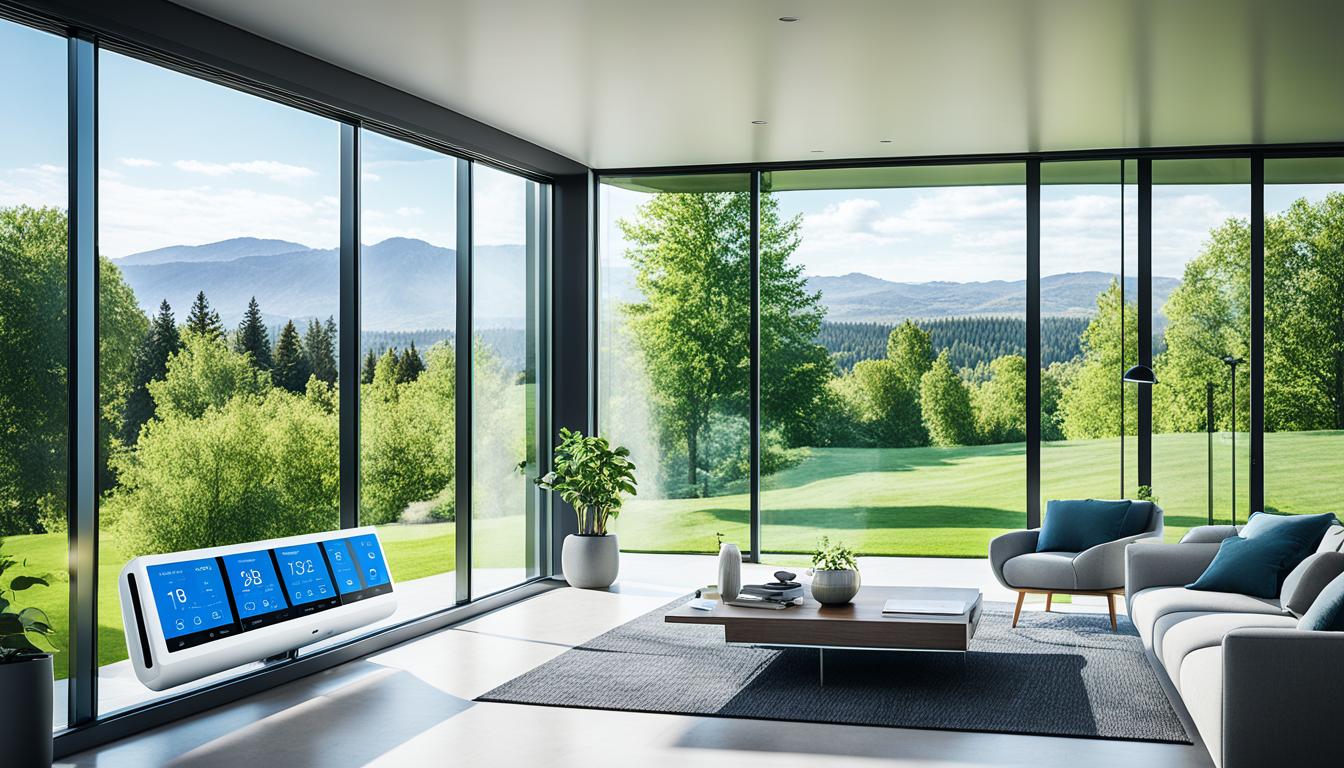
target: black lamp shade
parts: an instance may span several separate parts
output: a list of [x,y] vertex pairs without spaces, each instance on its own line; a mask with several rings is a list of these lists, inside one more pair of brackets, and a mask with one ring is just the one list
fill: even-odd
[[1151,367],[1140,364],[1133,366],[1124,372],[1122,379],[1124,381],[1144,385],[1153,385],[1157,383],[1155,374]]

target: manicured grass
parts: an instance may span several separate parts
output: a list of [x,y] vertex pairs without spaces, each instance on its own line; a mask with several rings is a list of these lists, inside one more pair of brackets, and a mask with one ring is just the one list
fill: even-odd
[[[45,610],[58,634],[51,636],[51,644],[58,652],[54,657],[55,674],[59,680],[67,676],[69,612],[69,578],[66,566],[68,545],[64,533],[6,537],[3,552],[27,563],[12,573],[45,576],[52,582],[50,587],[34,587],[18,594],[17,605]],[[391,572],[398,581],[407,581],[455,570],[455,529],[452,523],[378,526]],[[116,583],[121,569],[129,558],[118,549],[111,537],[103,536],[100,541],[98,591],[98,649],[100,666],[123,660],[127,657]],[[477,566],[487,568],[522,566],[524,559],[521,517],[480,518],[472,522],[477,541],[474,556]]]

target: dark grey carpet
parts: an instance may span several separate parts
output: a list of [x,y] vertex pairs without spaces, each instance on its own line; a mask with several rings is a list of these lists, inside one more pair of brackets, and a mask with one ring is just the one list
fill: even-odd
[[1010,606],[989,602],[969,654],[863,651],[826,651],[825,687],[818,686],[818,652],[810,649],[777,650],[726,646],[720,627],[665,624],[661,616],[683,598],[608,632],[479,697],[479,701],[776,720],[1191,743],[1144,654],[1134,627],[1122,618],[1119,633],[1112,633],[1105,615],[1028,612],[1013,631]]

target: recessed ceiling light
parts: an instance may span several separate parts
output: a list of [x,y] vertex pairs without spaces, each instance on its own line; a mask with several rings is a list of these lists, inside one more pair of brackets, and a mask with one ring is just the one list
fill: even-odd
[[799,21],[799,17],[793,16],[782,16],[777,19],[781,22],[788,23],[793,23]]
[[754,125],[766,125],[768,121],[764,120],[754,120],[750,122]]
[[880,143],[888,144],[892,143],[892,140],[880,140]]
[[815,149],[810,151],[813,153],[823,153],[824,151],[825,150]]

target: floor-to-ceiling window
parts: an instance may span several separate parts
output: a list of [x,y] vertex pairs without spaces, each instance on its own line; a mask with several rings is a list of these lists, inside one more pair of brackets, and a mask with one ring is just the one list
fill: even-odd
[[436,610],[455,602],[456,375],[455,352],[457,243],[456,158],[370,131],[361,132],[361,260],[360,524],[378,526],[390,569],[397,581],[398,611],[389,622]]
[[629,500],[613,528],[626,550],[714,553],[722,540],[749,549],[749,469],[750,181],[747,173],[665,177],[605,178],[600,186],[598,236],[598,371],[597,420],[601,434],[629,448],[638,470],[638,496]]
[[[5,103],[0,112],[0,563],[4,563],[0,598],[7,602],[7,617],[29,608],[42,612],[24,614],[25,620],[49,625],[52,633],[26,632],[26,643],[41,650],[52,651],[55,674],[54,719],[56,728],[65,726],[70,619],[67,530],[69,317],[69,264],[67,247],[66,40],[0,19],[0,89]],[[24,590],[12,590],[14,582],[32,584]]]
[[[1127,367],[1137,362],[1139,319],[1137,301],[1137,165],[1136,161],[1101,160],[1043,163],[1041,169],[1040,256],[1041,430],[1040,510],[1052,499],[1134,497],[1138,482],[1138,426],[1136,385],[1121,382]],[[1159,301],[1172,289],[1170,278],[1156,278],[1153,290]]]
[[539,574],[539,545],[536,530],[544,500],[534,482],[539,470],[538,435],[542,433],[547,388],[540,374],[545,346],[542,320],[545,314],[544,268],[546,231],[541,217],[548,198],[547,186],[480,164],[472,165],[472,305],[472,414],[471,593],[474,598],[502,589]]
[[338,381],[340,130],[336,122],[106,50],[99,54],[99,247],[102,258],[99,302],[100,398],[103,456],[99,510],[99,712],[106,712],[150,698],[127,660],[116,583],[120,568],[132,557],[333,529],[340,527]]
[[[1244,522],[1249,512],[1249,436],[1250,234],[1250,161],[1243,158],[1153,160],[1152,167],[1152,272],[1155,285],[1152,324],[1156,384],[1152,389],[1152,490],[1166,513],[1166,538],[1174,541],[1190,527],[1205,523],[1210,512],[1216,522],[1230,522],[1235,507],[1237,520]],[[1172,284],[1163,298],[1155,288],[1160,280]],[[1212,436],[1207,432],[1210,396],[1213,410]]]
[[868,555],[983,556],[990,537],[1025,524],[1026,338],[1026,246],[1024,165],[1003,164],[775,172],[765,174],[761,207],[761,548],[768,553],[809,553],[823,535]]
[[1344,157],[1323,158],[1266,159],[1265,168],[1264,330],[1265,334],[1264,435],[1264,508],[1285,513],[1344,512],[1344,399]]

